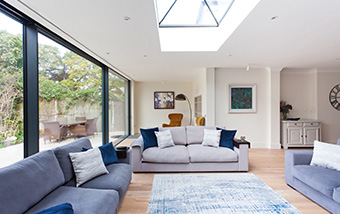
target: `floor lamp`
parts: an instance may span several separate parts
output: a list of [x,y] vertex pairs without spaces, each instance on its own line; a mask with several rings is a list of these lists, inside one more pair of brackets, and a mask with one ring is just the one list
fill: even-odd
[[182,101],[183,101],[187,100],[189,105],[190,115],[190,124],[189,124],[191,127],[192,117],[192,112],[191,105],[189,99],[186,95],[182,94],[177,94],[175,98],[175,100]]

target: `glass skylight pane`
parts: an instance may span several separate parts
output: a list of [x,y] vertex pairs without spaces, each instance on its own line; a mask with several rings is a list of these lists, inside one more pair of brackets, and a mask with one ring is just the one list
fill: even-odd
[[176,1],[174,0],[157,0],[156,4],[156,8],[158,15],[158,22],[161,22],[163,18],[164,18],[166,14],[174,3]]
[[221,22],[225,15],[228,11],[234,1],[235,0],[206,0],[206,1],[208,4],[216,19],[219,23]]
[[159,27],[188,27],[192,26],[196,27],[203,26],[218,26],[229,9],[232,4],[234,0],[156,0],[158,15]]
[[[161,26],[216,26],[217,24],[209,10],[207,6],[203,0],[177,0],[173,7],[169,12],[160,25]],[[163,4],[163,0],[158,0],[156,5]]]

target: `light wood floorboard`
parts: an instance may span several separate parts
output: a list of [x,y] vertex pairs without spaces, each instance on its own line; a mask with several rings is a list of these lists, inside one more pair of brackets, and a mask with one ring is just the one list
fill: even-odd
[[[277,192],[284,198],[292,204],[303,213],[310,214],[320,214],[329,213],[324,209],[287,185],[284,180],[284,150],[258,149],[250,149],[249,154],[249,158],[250,168],[249,172],[254,174]],[[143,214],[147,213],[148,204],[153,182],[154,173],[133,173],[132,181],[127,192],[119,210],[118,214]],[[129,145],[134,140],[129,139],[124,141],[121,145]]]

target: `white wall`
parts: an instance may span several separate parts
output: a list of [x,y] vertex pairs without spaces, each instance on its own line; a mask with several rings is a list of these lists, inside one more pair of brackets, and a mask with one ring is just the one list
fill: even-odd
[[[246,69],[240,69],[218,68],[216,70],[215,79],[216,101],[215,105],[216,111],[216,125],[224,126],[228,129],[233,129],[237,130],[236,137],[244,136],[251,141],[252,148],[269,148],[270,146],[269,142],[270,136],[268,131],[270,124],[270,98],[267,93],[270,89],[270,75],[266,69],[251,69],[247,72]],[[230,84],[235,85],[247,85],[256,84],[257,90],[257,109],[256,113],[228,113],[229,104],[228,101],[229,97],[228,92]]]
[[[191,82],[134,82],[134,127],[135,133],[140,133],[139,128],[147,128],[156,127],[162,126],[163,123],[169,123],[168,114],[171,113],[183,113],[184,117],[182,121],[182,126],[186,126],[189,125],[189,107],[187,101],[175,101],[175,109],[154,109],[154,105],[153,100],[155,91],[174,91],[175,95],[179,93],[183,93],[189,98],[193,109],[193,103],[194,101],[192,93],[193,87]],[[194,123],[194,119],[192,123]]]
[[316,93],[317,81],[317,74],[315,69],[311,70],[288,69],[284,69],[281,73],[281,99],[286,101],[294,107],[287,116],[291,118],[312,119],[317,119],[317,97]]
[[322,122],[322,141],[332,143],[336,143],[338,138],[340,138],[340,112],[332,107],[329,101],[329,95],[330,91],[335,85],[340,84],[340,70],[332,70],[318,69],[317,78],[317,119]]
[[[203,70],[197,73],[196,78],[193,82],[193,97],[195,97],[201,95],[202,97],[202,116],[206,117],[207,111],[206,107],[207,97],[206,90],[207,86],[206,81],[206,71],[204,68]],[[192,101],[193,103],[193,112],[194,110],[194,100]]]

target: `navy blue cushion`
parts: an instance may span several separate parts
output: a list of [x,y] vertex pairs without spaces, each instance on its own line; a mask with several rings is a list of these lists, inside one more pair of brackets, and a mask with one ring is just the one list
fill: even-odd
[[114,163],[118,163],[118,159],[115,148],[113,147],[112,142],[109,143],[99,147],[99,149],[100,149],[104,164],[107,165]]
[[[103,161],[105,165],[106,166],[114,163],[118,163],[118,157],[116,153],[116,151],[112,144],[112,142],[109,143],[99,147],[99,149],[101,153]],[[82,151],[86,151],[93,148],[90,148],[82,147]]]
[[58,205],[41,211],[34,213],[37,214],[72,214],[74,213],[72,205],[69,203],[65,203]]
[[157,144],[157,139],[155,133],[155,131],[159,131],[158,127],[154,128],[146,129],[140,129],[141,134],[144,142],[144,150],[151,147],[155,147],[159,144]]
[[234,146],[233,145],[233,140],[237,131],[235,130],[228,130],[222,129],[217,127],[217,130],[223,130],[221,131],[220,142],[220,146],[228,148],[233,150]]

